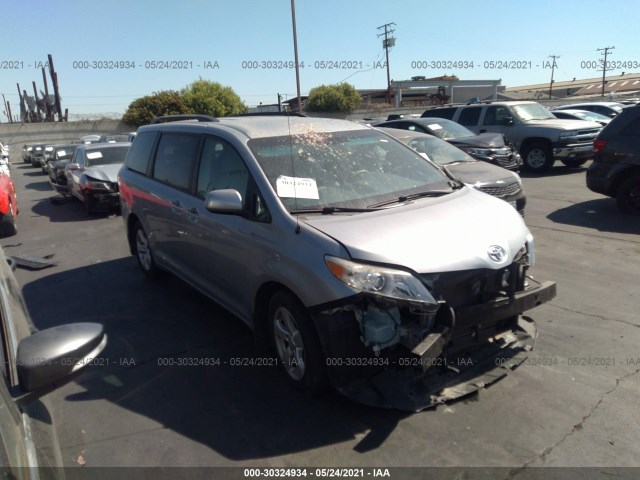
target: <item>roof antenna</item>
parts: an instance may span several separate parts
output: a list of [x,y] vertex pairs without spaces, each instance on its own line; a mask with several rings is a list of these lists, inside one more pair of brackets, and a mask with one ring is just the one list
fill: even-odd
[[[289,134],[290,150],[291,168],[293,179],[294,201],[294,209],[296,212],[298,211],[297,196],[296,179],[294,165],[295,165],[294,158],[294,148],[292,136],[291,132],[290,119],[290,115],[286,114]],[[300,230],[299,215],[297,212],[295,216],[296,220],[295,234],[300,234],[301,228]]]

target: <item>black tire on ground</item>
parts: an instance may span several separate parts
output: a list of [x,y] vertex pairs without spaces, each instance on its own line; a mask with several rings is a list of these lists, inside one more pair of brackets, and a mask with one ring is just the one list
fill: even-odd
[[8,237],[17,234],[17,228],[15,224],[15,219],[13,213],[13,208],[10,204],[10,210],[5,214],[0,216],[0,237]]
[[623,213],[635,215],[640,215],[640,174],[634,174],[622,181],[622,182],[619,186],[617,192],[616,199],[619,211]]
[[92,199],[90,195],[85,194],[84,197],[84,204],[87,215],[92,215],[95,211],[94,200]]
[[269,329],[279,362],[287,380],[297,389],[308,394],[318,394],[328,389],[329,385],[324,356],[316,330],[306,309],[297,298],[287,291],[278,291],[272,297],[269,304],[268,315]]
[[588,160],[589,159],[581,159],[583,160],[577,159],[572,159],[570,160],[561,160],[564,165],[569,168],[577,168],[585,164]]
[[146,233],[140,223],[136,222],[132,228],[132,237],[134,254],[141,269],[147,278],[154,279],[160,275],[161,271],[156,265]]
[[522,155],[525,169],[530,172],[542,172],[548,170],[554,163],[553,153],[549,145],[544,142],[532,142],[523,149]]

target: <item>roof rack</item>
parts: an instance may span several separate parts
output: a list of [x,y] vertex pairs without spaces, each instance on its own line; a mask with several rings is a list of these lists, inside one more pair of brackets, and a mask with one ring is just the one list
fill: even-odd
[[284,112],[263,112],[245,113],[230,115],[232,117],[258,116],[288,116],[307,117],[307,115],[302,113],[296,112],[288,112],[282,111]]
[[152,120],[151,120],[150,124],[155,124],[172,122],[179,121],[186,121],[209,122],[216,122],[220,121],[216,118],[208,115],[198,114],[182,114],[178,115],[169,115],[156,117]]

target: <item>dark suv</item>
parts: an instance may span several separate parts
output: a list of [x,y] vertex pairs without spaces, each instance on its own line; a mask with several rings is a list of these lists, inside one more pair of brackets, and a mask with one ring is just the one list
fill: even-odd
[[594,147],[595,157],[587,172],[586,180],[587,186],[592,191],[616,198],[619,210],[624,213],[640,215],[640,106],[625,109],[606,126],[594,141]]

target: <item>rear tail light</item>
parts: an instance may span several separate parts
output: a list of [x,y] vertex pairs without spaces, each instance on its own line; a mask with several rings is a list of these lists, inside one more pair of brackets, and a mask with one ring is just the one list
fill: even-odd
[[593,144],[593,151],[596,153],[600,152],[603,148],[607,145],[608,141],[603,139],[596,139]]

